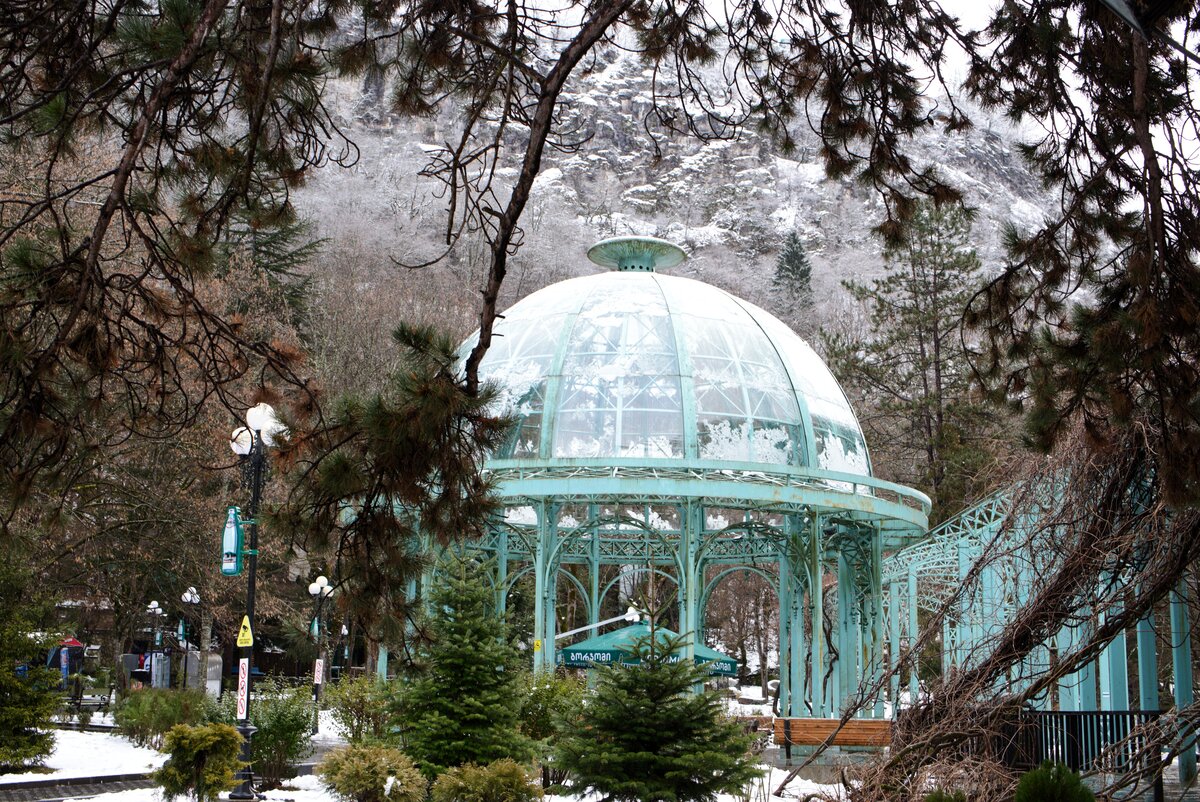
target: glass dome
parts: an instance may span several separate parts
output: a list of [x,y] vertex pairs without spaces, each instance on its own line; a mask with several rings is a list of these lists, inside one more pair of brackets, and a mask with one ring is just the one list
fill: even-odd
[[[537,291],[505,311],[495,328],[493,343],[481,365],[481,378],[500,384],[502,408],[519,419],[512,438],[497,458],[527,461],[621,459],[621,463],[670,460],[687,465],[725,463],[807,467],[870,476],[870,461],[860,427],[840,386],[815,352],[787,326],[762,309],[703,282],[653,272],[644,265],[622,265],[616,271],[567,280]],[[477,333],[460,350],[464,355],[477,340]]]

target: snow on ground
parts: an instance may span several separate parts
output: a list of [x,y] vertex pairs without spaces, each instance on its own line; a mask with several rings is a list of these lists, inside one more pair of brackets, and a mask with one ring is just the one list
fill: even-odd
[[[270,802],[340,802],[321,786],[318,778],[308,775],[291,780],[282,788],[265,792],[265,801]],[[803,799],[815,794],[824,794],[830,799],[840,799],[839,786],[823,785],[796,778],[789,785],[782,797],[769,797],[775,800]],[[156,789],[140,789],[98,795],[90,798],[95,802],[162,802],[160,792]],[[601,797],[597,794],[589,795],[545,797],[550,802],[594,802]],[[768,794],[782,781],[786,774],[784,770],[774,769],[765,779]],[[729,795],[719,795],[718,802],[736,802],[743,798]]]
[[45,773],[0,774],[0,787],[8,783],[20,782],[144,773],[155,769],[165,761],[166,756],[152,749],[139,747],[116,734],[55,730],[55,749],[44,765],[52,771]]
[[[165,756],[150,749],[137,747],[118,735],[111,733],[56,731],[56,748],[46,766],[54,771],[47,774],[24,773],[0,775],[0,784],[33,780],[57,779],[138,773],[155,769],[165,760]],[[283,788],[266,792],[267,802],[338,802],[322,785],[317,777],[306,775],[291,780]],[[838,785],[823,785],[797,778],[789,784],[782,797],[769,797],[773,799],[803,798],[812,794],[823,794],[832,800],[840,797]],[[161,802],[161,794],[156,787],[103,794],[91,798],[96,802]],[[762,791],[751,795],[754,799],[766,799],[787,774],[785,770],[774,768],[758,783]],[[320,733],[315,740],[331,744],[337,743],[340,739],[331,718],[323,714]],[[598,796],[579,795],[547,798],[564,802],[593,802]],[[734,802],[740,797],[720,796],[720,802]]]

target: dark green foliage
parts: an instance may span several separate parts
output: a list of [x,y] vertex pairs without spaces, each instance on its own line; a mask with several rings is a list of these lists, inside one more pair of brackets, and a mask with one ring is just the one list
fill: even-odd
[[[291,767],[313,752],[311,743],[312,709],[311,695],[307,687],[291,687],[273,678],[263,678],[254,683],[254,698],[250,713],[252,723],[257,729],[251,740],[251,759],[255,772],[271,784],[291,776]],[[230,692],[222,696],[220,706],[209,707],[209,719],[233,725],[236,721],[236,696]]]
[[784,318],[790,321],[802,320],[810,313],[814,302],[812,283],[812,267],[799,236],[795,231],[791,231],[786,237],[777,259],[772,284],[772,288],[776,295],[774,299]]
[[431,802],[534,802],[542,797],[541,789],[530,778],[522,767],[510,759],[501,759],[485,766],[471,764],[449,769],[438,777],[431,788]]
[[442,544],[482,533],[489,516],[497,509],[489,480],[480,473],[486,454],[504,440],[511,423],[489,410],[495,394],[488,388],[476,395],[468,394],[458,381],[456,345],[450,338],[431,329],[401,325],[393,334],[406,359],[403,367],[390,377],[386,391],[368,398],[344,397],[328,411],[329,419],[319,434],[302,440],[286,458],[301,461],[304,475],[285,509],[272,523],[305,539],[315,549],[336,548],[345,590],[340,596],[350,613],[388,638],[399,641],[407,635],[402,623],[415,612],[405,591],[425,564],[424,544],[427,536]]
[[114,711],[114,720],[122,735],[139,745],[160,748],[168,731],[179,725],[197,725],[206,721],[209,715],[209,709],[203,692],[198,690],[174,690],[159,688],[145,688],[133,691],[124,698]]
[[322,782],[333,794],[346,802],[421,802],[425,800],[428,783],[409,758],[394,748],[378,746],[353,745],[330,752],[315,769]]
[[358,743],[382,739],[386,735],[388,718],[386,707],[390,694],[388,686],[375,677],[367,676],[356,676],[342,679],[327,686],[323,692],[323,703],[331,712],[334,719],[341,727],[348,741]]
[[536,759],[541,763],[543,788],[562,783],[566,778],[565,773],[554,766],[551,758],[553,751],[553,741],[561,731],[562,726],[581,710],[586,684],[578,675],[561,670],[551,673],[525,673],[522,677],[522,703],[519,715],[520,732],[533,742]]
[[31,581],[8,560],[0,561],[0,617],[0,772],[19,769],[43,760],[53,750],[54,738],[49,726],[58,704],[60,673],[39,664],[39,651],[46,646],[29,633],[32,628],[28,593]]
[[1014,802],[1094,802],[1094,794],[1084,785],[1080,775],[1072,771],[1065,764],[1045,762],[1038,768],[1023,775],[1019,781],[1014,798]]
[[938,789],[929,794],[924,797],[923,802],[967,802],[967,798],[964,792],[960,791],[951,792],[946,790]]
[[886,276],[867,285],[843,282],[869,314],[870,329],[866,336],[850,330],[822,331],[829,366],[848,388],[865,397],[857,408],[872,447],[890,457],[890,464],[915,466],[913,471],[894,478],[928,492],[933,499],[935,523],[953,514],[991,488],[985,475],[1002,440],[1001,413],[985,404],[973,387],[973,376],[964,345],[961,317],[971,296],[979,289],[979,261],[970,243],[971,218],[961,209],[920,204],[907,233],[884,253],[890,266]]
[[675,643],[665,643],[653,638],[638,647],[640,664],[599,669],[597,684],[578,716],[561,735],[556,750],[559,765],[568,772],[578,790],[586,790],[618,802],[711,802],[720,794],[738,794],[759,772],[749,751],[750,739],[738,723],[726,717],[718,693],[696,690],[707,679],[704,671],[688,661],[670,662]]
[[487,568],[467,558],[451,557],[443,562],[429,597],[430,618],[428,627],[432,641],[421,657],[421,671],[401,690],[395,722],[406,749],[426,774],[433,777],[449,767],[471,762],[481,764],[507,757],[525,759],[531,755],[531,745],[518,731],[518,713],[522,701],[519,693],[516,651],[508,644],[504,622],[495,612],[495,598]]
[[236,786],[235,774],[242,767],[238,757],[243,739],[234,727],[224,724],[207,724],[198,726],[179,725],[172,728],[164,737],[163,750],[170,757],[153,776],[168,800],[188,794],[198,802],[206,802],[217,799],[219,794]]

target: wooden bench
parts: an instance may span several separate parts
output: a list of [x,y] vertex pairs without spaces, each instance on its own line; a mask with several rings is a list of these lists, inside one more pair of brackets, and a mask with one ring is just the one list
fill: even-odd
[[786,758],[791,758],[791,746],[816,746],[827,743],[836,746],[871,747],[881,748],[889,745],[891,721],[886,719],[851,719],[839,728],[840,721],[836,719],[804,718],[774,718],[773,740],[775,744],[784,746]]

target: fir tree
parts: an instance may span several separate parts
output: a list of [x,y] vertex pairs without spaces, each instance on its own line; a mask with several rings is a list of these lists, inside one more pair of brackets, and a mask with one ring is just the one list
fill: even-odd
[[450,557],[442,563],[429,598],[431,613],[429,628],[432,640],[422,659],[422,671],[400,692],[398,722],[406,751],[428,776],[435,776],[448,768],[468,763],[485,764],[502,758],[527,759],[533,754],[530,743],[518,731],[518,713],[521,707],[516,650],[508,643],[505,622],[496,614],[494,596],[485,567],[465,557]]
[[870,330],[865,338],[847,331],[822,331],[830,368],[851,388],[862,392],[867,403],[858,409],[877,449],[890,452],[890,464],[914,467],[910,473],[896,477],[928,491],[935,503],[935,520],[947,517],[986,490],[986,483],[977,481],[997,450],[997,412],[984,404],[972,385],[972,375],[963,343],[962,312],[980,284],[980,263],[969,242],[971,224],[967,213],[957,207],[940,209],[922,203],[902,241],[884,251],[890,268],[884,277],[866,285],[850,281],[842,283],[867,309]]
[[576,781],[576,790],[602,794],[604,802],[709,802],[721,794],[737,794],[759,773],[749,752],[750,739],[736,722],[726,717],[717,693],[695,690],[707,679],[704,670],[687,661],[672,661],[672,653],[679,645],[678,641],[665,641],[653,635],[638,647],[639,664],[600,669],[596,688],[557,746],[558,765]]
[[777,296],[777,301],[785,317],[794,320],[806,319],[813,306],[812,275],[812,267],[799,236],[795,231],[791,231],[786,237],[776,262],[772,286]]
[[38,663],[37,654],[42,646],[30,633],[32,627],[29,616],[28,579],[14,567],[14,562],[6,560],[0,567],[0,609],[6,611],[0,617],[0,772],[20,768],[44,759],[53,750],[54,734],[49,730],[50,720],[58,705],[59,673]]

